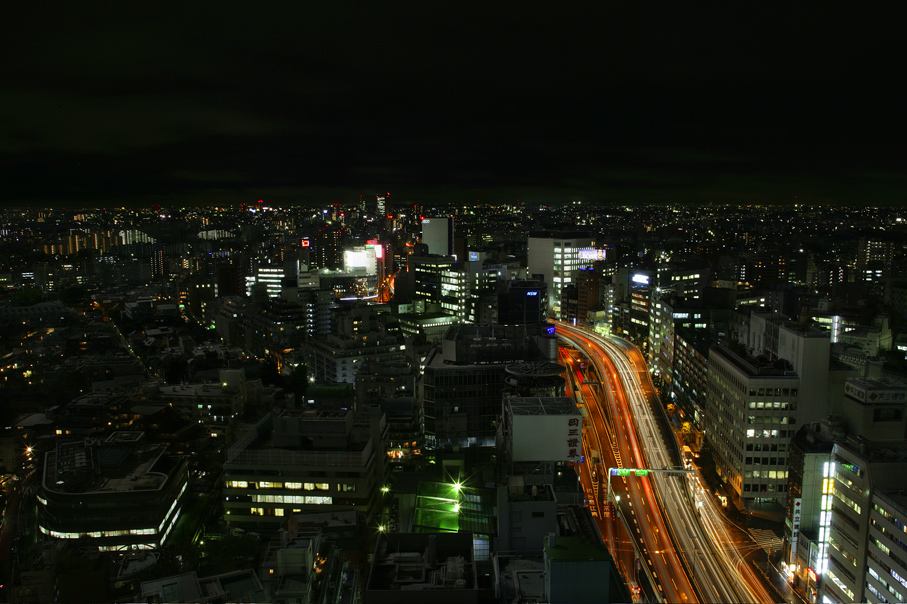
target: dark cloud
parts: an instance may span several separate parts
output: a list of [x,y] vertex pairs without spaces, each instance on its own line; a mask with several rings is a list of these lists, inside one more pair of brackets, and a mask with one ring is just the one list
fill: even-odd
[[815,191],[815,199],[863,202],[868,195],[886,202],[902,200],[903,127],[897,95],[891,94],[900,41],[878,26],[891,18],[862,7],[838,14],[788,10],[779,15],[762,6],[703,11],[647,7],[621,12],[609,8],[492,5],[474,13],[446,6],[280,4],[262,7],[227,2],[210,5],[113,5],[94,12],[82,5],[19,7],[8,14],[9,34],[0,39],[5,60],[0,75],[0,162],[6,203],[89,202],[108,199],[206,202],[209,197],[248,200],[269,192],[282,200],[319,201],[387,188],[452,201],[506,194],[666,200],[786,198],[792,190]]

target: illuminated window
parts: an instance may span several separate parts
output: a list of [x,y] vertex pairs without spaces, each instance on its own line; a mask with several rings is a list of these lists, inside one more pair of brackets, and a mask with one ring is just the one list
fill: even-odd
[[248,485],[249,486],[247,481],[230,481],[229,483],[228,481],[228,486],[232,488],[248,488]]
[[297,490],[302,489],[302,483],[296,482],[285,482],[284,485],[286,489],[290,489]]

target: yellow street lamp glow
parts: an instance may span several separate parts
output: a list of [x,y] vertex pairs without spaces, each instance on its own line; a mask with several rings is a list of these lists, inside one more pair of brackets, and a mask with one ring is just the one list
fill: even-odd
[[454,490],[458,492],[460,491],[462,487],[461,483],[457,482],[456,481],[453,485]]
[[379,532],[384,532],[385,530],[385,526],[383,525],[379,525],[378,528]]

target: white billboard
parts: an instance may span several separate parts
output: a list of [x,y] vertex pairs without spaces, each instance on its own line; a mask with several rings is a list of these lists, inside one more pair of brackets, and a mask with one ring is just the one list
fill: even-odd
[[582,442],[582,416],[578,414],[560,414],[556,415],[513,415],[513,458],[514,462],[527,461],[579,461],[583,455]]
[[367,275],[377,275],[377,269],[376,252],[374,247],[359,247],[344,251],[344,271],[351,271],[358,268],[364,268]]

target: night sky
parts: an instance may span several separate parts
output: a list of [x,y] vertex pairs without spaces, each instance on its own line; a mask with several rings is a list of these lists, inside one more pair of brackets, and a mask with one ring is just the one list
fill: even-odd
[[394,201],[446,202],[580,199],[617,202],[903,203],[905,198],[904,54],[895,16],[852,3],[850,12],[783,4],[736,6],[723,12],[691,4],[635,4],[625,13],[591,4],[495,3],[474,11],[455,3],[217,3],[118,3],[100,9],[77,3],[5,8],[0,75],[0,198],[6,206],[67,206],[222,204],[262,200],[274,204],[343,202],[390,190]]

